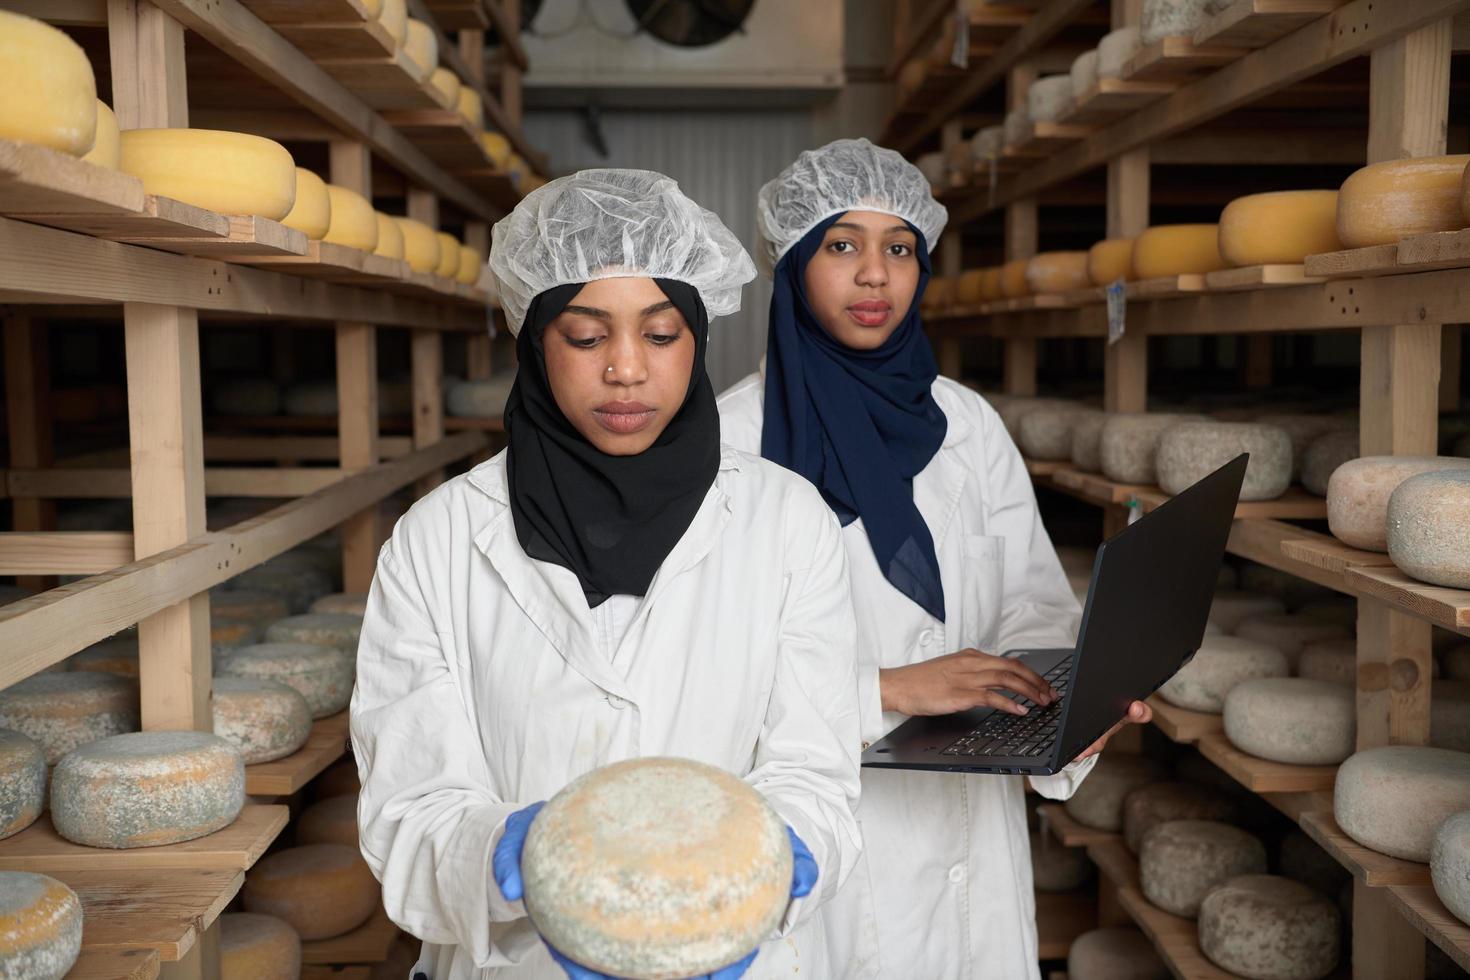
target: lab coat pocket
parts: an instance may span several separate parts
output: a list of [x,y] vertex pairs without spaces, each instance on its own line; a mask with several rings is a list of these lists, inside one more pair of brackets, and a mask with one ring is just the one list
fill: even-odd
[[962,600],[959,645],[998,655],[1004,652],[996,648],[999,638],[1004,590],[1004,537],[990,535],[966,535],[963,543]]

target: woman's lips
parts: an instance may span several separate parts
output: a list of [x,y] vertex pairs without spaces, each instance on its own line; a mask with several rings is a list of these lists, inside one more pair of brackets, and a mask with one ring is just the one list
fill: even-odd
[[630,434],[643,429],[652,420],[657,410],[640,402],[609,402],[593,410],[594,417],[605,429],[618,434]]
[[860,325],[871,327],[880,326],[886,322],[892,311],[891,303],[873,300],[856,303],[846,308],[847,313]]

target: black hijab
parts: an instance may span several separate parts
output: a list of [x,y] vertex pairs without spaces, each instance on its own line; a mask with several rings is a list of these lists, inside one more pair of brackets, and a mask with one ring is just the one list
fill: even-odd
[[518,372],[504,411],[509,442],[507,469],[511,510],[518,540],[529,557],[566,567],[576,574],[591,608],[615,594],[644,595],[659,567],[691,524],[717,474],[720,455],[720,428],[714,394],[705,366],[709,319],[697,290],[682,281],[654,278],[655,283],[682,314],[695,338],[696,350],[684,403],[650,448],[635,456],[605,455],[582,436],[557,406],[548,381],[543,341],[544,328],[566,308],[586,284],[574,283],[550,288],[532,300],[517,340]]

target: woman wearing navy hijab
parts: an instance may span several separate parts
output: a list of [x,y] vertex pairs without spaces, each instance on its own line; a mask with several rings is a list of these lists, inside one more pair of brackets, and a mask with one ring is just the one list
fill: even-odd
[[[930,273],[929,253],[948,217],[920,173],[899,155],[862,140],[841,140],[802,155],[759,193],[762,256],[774,279],[767,354],[763,369],[730,388],[719,400],[723,441],[788,466],[814,483],[842,523],[858,623],[858,678],[863,747],[911,716],[944,714],[983,705],[1021,713],[1008,692],[1048,705],[1055,696],[1038,675],[1000,651],[1072,645],[1081,613],[1039,517],[1025,465],[992,407],[973,391],[939,375],[917,309]],[[863,862],[834,900],[827,927],[839,977],[1018,978],[1039,976],[1023,777],[1052,800],[1068,798],[1091,769],[1107,735],[1056,776],[1032,777],[864,769],[862,779]],[[1135,703],[1129,721],[1148,721],[1148,707]]]

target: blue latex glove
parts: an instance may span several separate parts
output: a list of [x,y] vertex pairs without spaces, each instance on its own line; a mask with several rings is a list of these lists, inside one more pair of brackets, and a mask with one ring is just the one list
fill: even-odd
[[[520,863],[526,837],[533,820],[546,803],[538,802],[512,814],[506,821],[505,828],[492,856],[493,875],[505,899],[512,902],[522,900],[524,892]],[[787,829],[793,852],[793,866],[791,898],[801,898],[809,894],[819,878],[818,867],[810,850],[788,824]],[[618,980],[573,963],[547,942],[548,952],[554,961],[563,968],[571,980]],[[743,959],[712,973],[689,980],[738,980],[755,960],[759,950],[755,950]]]

